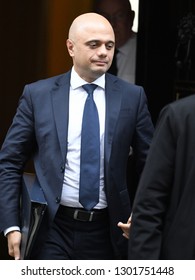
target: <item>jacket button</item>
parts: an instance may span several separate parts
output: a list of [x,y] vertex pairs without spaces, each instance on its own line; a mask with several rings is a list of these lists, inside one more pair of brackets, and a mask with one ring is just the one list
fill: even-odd
[[56,197],[56,201],[55,199],[56,203],[60,203],[60,197]]
[[64,166],[61,166],[61,171],[63,174],[65,169]]

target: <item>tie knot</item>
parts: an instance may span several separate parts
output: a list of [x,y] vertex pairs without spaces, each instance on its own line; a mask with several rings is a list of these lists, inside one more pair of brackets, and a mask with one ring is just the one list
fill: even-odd
[[86,84],[82,86],[85,91],[89,94],[93,94],[94,91],[97,86],[98,85],[92,84]]

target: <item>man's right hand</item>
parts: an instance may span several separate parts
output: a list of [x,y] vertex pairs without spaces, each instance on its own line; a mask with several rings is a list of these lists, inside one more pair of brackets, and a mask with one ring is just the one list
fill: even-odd
[[21,232],[17,231],[12,231],[7,234],[8,246],[8,251],[9,255],[15,259],[15,260],[19,260],[20,258],[20,250],[21,236]]
[[121,228],[123,232],[123,236],[127,239],[129,239],[129,234],[131,223],[131,216],[130,216],[127,222],[128,223],[124,223],[120,222],[118,223],[118,227],[120,227]]

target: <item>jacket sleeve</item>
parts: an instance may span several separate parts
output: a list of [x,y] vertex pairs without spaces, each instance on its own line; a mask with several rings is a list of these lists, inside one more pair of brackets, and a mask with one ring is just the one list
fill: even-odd
[[6,136],[0,152],[0,215],[1,219],[0,224],[0,231],[1,231],[11,226],[20,226],[19,215],[20,198],[21,178],[25,164],[30,157],[32,152],[35,147],[33,113],[30,95],[27,85],[24,90],[23,94],[20,99],[16,114]]
[[132,223],[130,231],[129,248],[129,259],[159,259],[160,257],[163,224],[163,220],[165,216],[172,184],[174,171],[175,153],[175,144],[176,138],[174,134],[175,124],[174,126],[173,116],[170,116],[169,106],[161,112],[159,119],[150,148],[146,163],[140,180],[133,207],[132,216]]

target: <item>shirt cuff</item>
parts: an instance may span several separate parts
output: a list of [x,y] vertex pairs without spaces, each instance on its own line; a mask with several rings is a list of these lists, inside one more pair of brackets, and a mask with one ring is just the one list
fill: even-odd
[[11,227],[10,227],[5,230],[4,231],[4,236],[6,236],[9,232],[14,231],[20,231],[20,228],[17,226],[13,226]]

